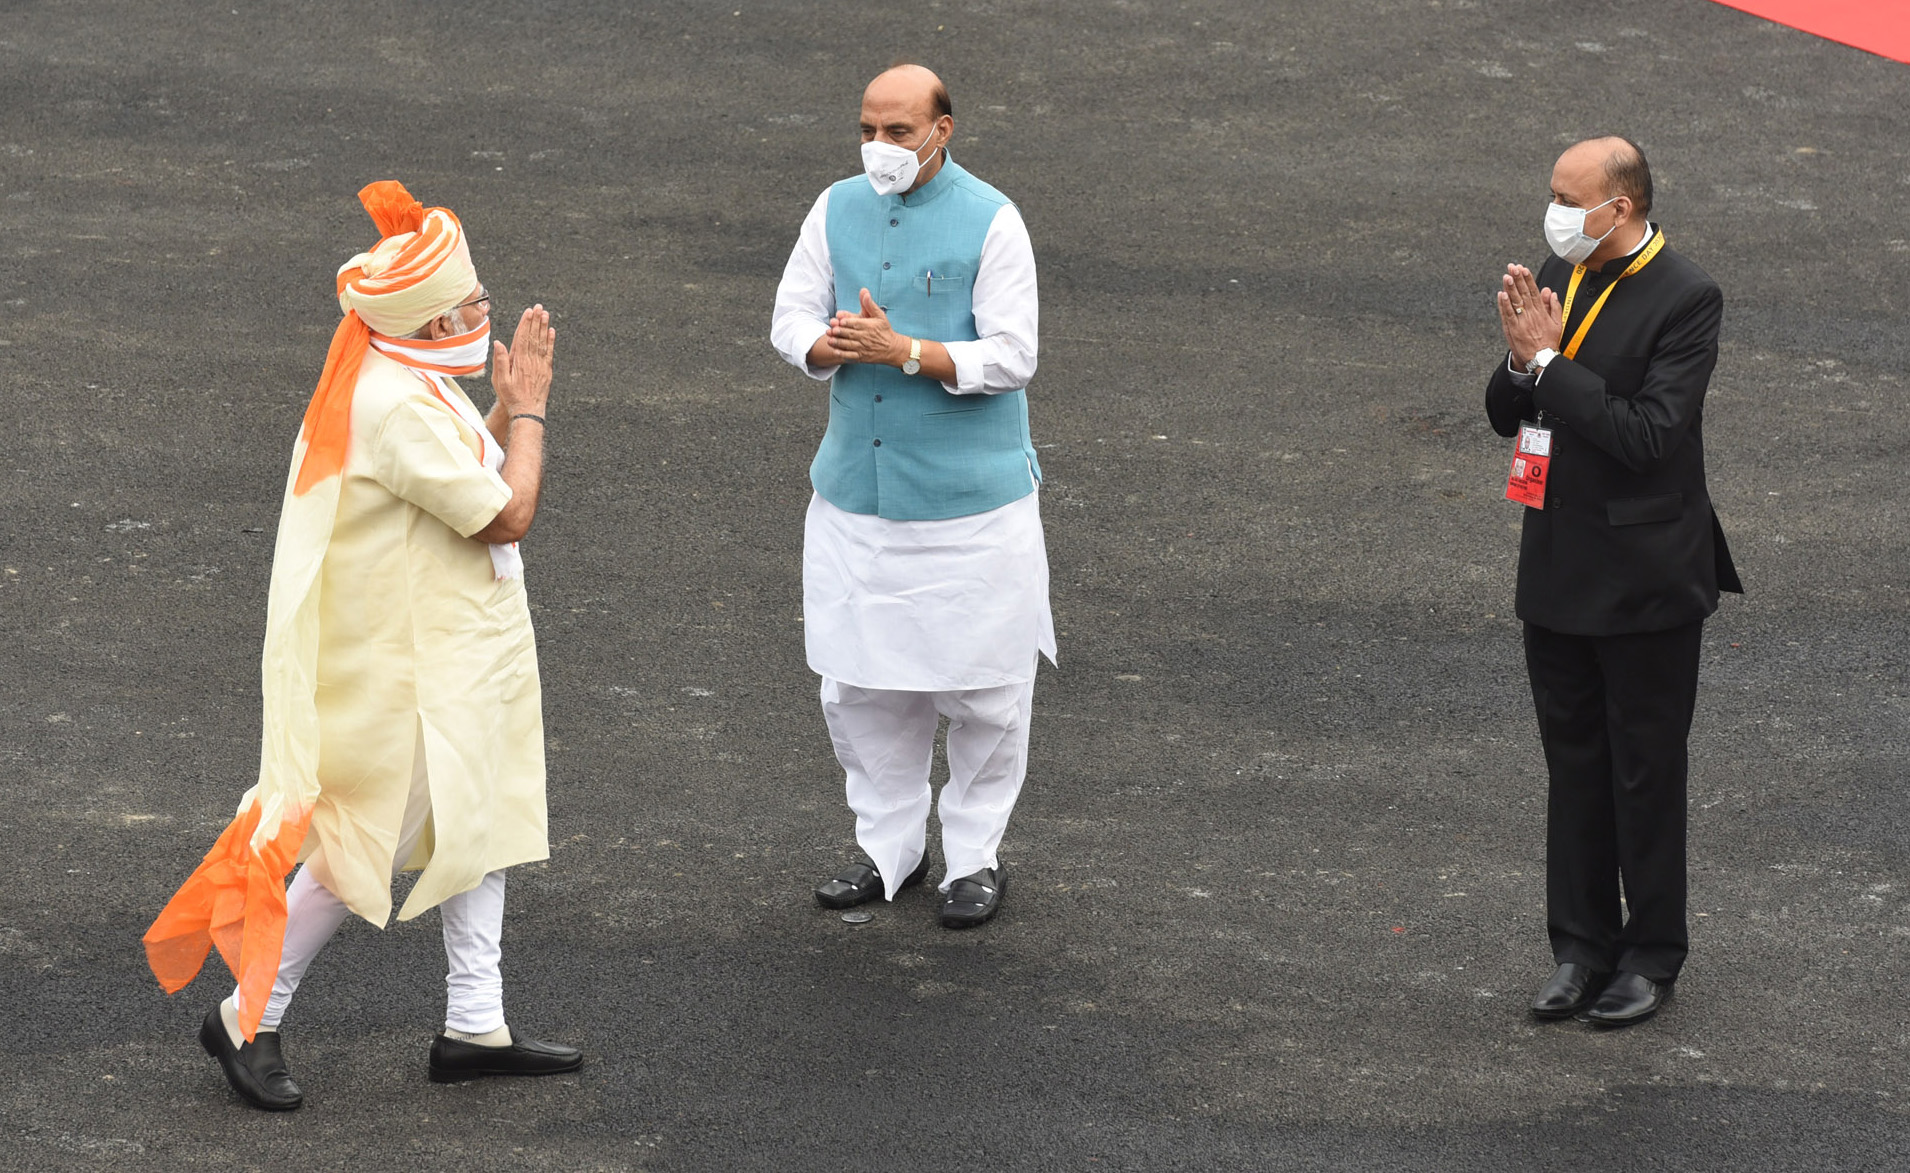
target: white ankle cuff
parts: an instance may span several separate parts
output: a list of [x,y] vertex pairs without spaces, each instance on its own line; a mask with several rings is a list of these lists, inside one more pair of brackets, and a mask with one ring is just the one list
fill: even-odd
[[236,1000],[236,996],[229,996],[221,1002],[219,1008],[221,1021],[231,1043],[235,1048],[243,1046],[246,1041],[239,1024]]
[[481,1033],[474,1033],[457,1030],[447,1026],[443,1032],[447,1038],[480,1046],[504,1047],[512,1044],[514,1040],[508,1025],[502,1025],[493,1030]]

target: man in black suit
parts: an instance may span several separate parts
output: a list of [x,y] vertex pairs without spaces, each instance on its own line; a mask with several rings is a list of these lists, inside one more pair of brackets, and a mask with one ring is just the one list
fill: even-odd
[[1495,432],[1519,437],[1507,496],[1526,503],[1515,601],[1549,775],[1547,854],[1548,928],[1557,969],[1532,1006],[1536,1016],[1622,1027],[1651,1017],[1669,994],[1688,951],[1686,912],[1687,741],[1695,703],[1702,622],[1718,605],[1719,590],[1742,591],[1706,488],[1701,424],[1703,399],[1717,358],[1723,295],[1711,277],[1665,244],[1662,230],[1648,221],[1653,186],[1642,150],[1622,137],[1580,141],[1558,158],[1544,230],[1554,253],[1535,275],[1521,265],[1509,265],[1497,298],[1509,354],[1488,383],[1485,406]]

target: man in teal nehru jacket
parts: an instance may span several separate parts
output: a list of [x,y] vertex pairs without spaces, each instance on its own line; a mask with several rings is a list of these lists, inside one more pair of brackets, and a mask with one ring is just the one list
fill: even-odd
[[931,754],[939,718],[946,717],[949,778],[938,800],[944,857],[939,918],[951,929],[982,924],[999,911],[1008,881],[996,853],[1025,776],[1033,685],[1039,653],[1055,658],[1045,547],[1038,509],[1039,468],[1030,435],[1025,389],[1036,367],[1038,313],[1035,264],[1026,227],[1012,202],[951,160],[952,106],[942,81],[924,67],[903,64],[881,74],[865,89],[861,109],[863,172],[822,192],[806,219],[778,290],[771,340],[784,359],[830,386],[830,421],[810,471],[814,491],[804,527],[804,609],[808,663],[821,677],[821,700],[865,858],[852,863],[815,890],[821,905],[846,909],[920,883],[926,876]]

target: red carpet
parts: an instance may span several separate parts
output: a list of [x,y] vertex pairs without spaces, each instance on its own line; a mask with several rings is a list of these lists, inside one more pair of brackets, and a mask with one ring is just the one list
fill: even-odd
[[1910,0],[1717,0],[1717,2],[1821,37],[1855,47],[1897,61],[1910,63]]

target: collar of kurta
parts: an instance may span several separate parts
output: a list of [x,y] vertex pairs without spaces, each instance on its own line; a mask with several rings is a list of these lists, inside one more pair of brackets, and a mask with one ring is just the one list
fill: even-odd
[[889,197],[899,207],[918,208],[934,201],[953,187],[955,178],[962,170],[945,150],[942,164],[933,179],[914,191],[903,195],[893,195]]

